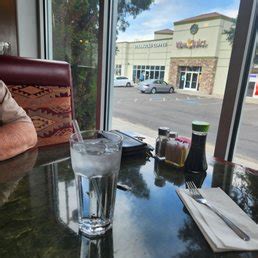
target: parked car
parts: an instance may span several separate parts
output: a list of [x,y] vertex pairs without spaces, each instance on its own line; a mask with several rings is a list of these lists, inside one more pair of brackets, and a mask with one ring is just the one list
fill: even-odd
[[114,87],[120,87],[118,86],[125,87],[129,87],[133,85],[133,82],[131,80],[124,76],[116,76],[114,79]]
[[138,88],[142,93],[150,93],[154,94],[158,92],[163,93],[174,93],[175,91],[174,87],[170,84],[169,84],[162,80],[156,79],[150,79],[139,83]]

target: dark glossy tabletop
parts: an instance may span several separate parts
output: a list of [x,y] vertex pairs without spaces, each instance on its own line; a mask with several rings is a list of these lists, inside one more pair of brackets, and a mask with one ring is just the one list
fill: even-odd
[[194,180],[197,185],[204,187],[221,187],[257,224],[258,220],[258,173],[230,163],[219,161],[211,160],[206,175],[186,175],[184,172],[163,164],[156,164],[152,158],[132,157],[123,159],[119,176],[119,182],[130,187],[132,191],[117,190],[117,195],[113,228],[104,238],[90,240],[78,234],[77,221],[77,208],[74,178],[70,162],[68,146],[59,147],[31,151],[13,159],[0,163],[0,257],[99,257],[108,258],[112,257],[131,258],[151,257],[155,258],[178,257],[258,257],[258,252],[234,252],[214,254],[193,220],[175,192],[178,187],[185,188],[185,180]]

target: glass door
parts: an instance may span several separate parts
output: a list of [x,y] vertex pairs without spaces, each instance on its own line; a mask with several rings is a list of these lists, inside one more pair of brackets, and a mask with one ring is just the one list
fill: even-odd
[[186,89],[190,89],[191,85],[192,75],[190,72],[186,72],[186,78],[184,88]]
[[185,72],[181,72],[180,75],[180,79],[179,88],[182,89],[184,88],[185,82],[186,77]]
[[[184,86],[182,88],[190,90],[196,90],[198,89],[197,85],[198,86],[199,73],[195,72],[189,72],[183,73],[181,72],[180,80],[180,84]],[[184,76],[185,77],[185,81],[184,78]],[[185,76],[184,75],[182,74],[185,74]]]
[[199,74],[198,73],[192,73],[191,88],[191,89],[196,90],[197,90],[198,80],[199,75],[198,77]]

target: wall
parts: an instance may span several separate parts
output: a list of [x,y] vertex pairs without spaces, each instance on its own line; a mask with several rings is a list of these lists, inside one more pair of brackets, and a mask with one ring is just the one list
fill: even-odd
[[[172,38],[167,39],[159,40],[154,40],[131,42],[123,42],[117,43],[117,49],[118,49],[115,60],[115,64],[122,64],[122,74],[124,70],[124,75],[132,79],[133,65],[150,65],[165,66],[165,76],[164,81],[168,80],[169,67],[172,44]],[[162,44],[159,46],[154,44]]]
[[122,42],[116,45],[116,51],[115,64],[121,64],[122,66],[121,75],[127,76],[128,74],[128,47],[129,43],[125,42]]
[[[155,34],[155,40],[154,40],[120,43],[116,43],[119,50],[115,60],[116,64],[122,64],[122,73],[124,70],[124,75],[132,79],[132,71],[133,65],[160,65],[165,66],[165,81],[170,81],[174,86],[178,84],[177,78],[178,74],[178,66],[202,66],[202,81],[200,81],[200,92],[208,94],[214,94],[223,95],[226,83],[228,69],[231,53],[231,46],[226,39],[226,35],[223,35],[223,31],[231,26],[232,22],[220,18],[208,20],[192,22],[184,24],[175,24],[173,38],[157,39],[160,34]],[[177,48],[177,42],[186,42],[189,40],[202,41],[206,41],[207,47],[193,48]],[[199,28],[196,34],[191,34],[190,29],[193,24],[197,24]],[[166,43],[166,47],[148,47],[149,44]]]
[[[191,22],[191,23],[175,25],[174,30],[174,38],[171,56],[174,57],[213,57],[217,56],[217,48],[219,33],[220,33],[221,19],[217,19],[213,20],[204,21],[196,22]],[[176,43],[181,41],[186,43],[189,39],[192,40],[206,40],[207,44],[207,47],[201,48],[182,48],[184,49],[177,48]],[[195,35],[191,35],[190,28],[193,24],[197,24],[199,28],[198,32]]]
[[38,32],[37,25],[38,25],[37,18],[38,14],[37,13],[37,1],[35,0],[17,0],[17,17],[18,29],[19,55],[23,57],[30,57],[37,58],[39,54]]
[[[212,72],[211,76],[208,76],[208,73],[202,73],[202,78],[206,78],[207,74],[208,82],[204,84],[200,80],[200,92],[211,94],[223,95],[226,84],[226,82],[232,47],[226,39],[226,35],[223,34],[224,30],[229,29],[232,24],[230,21],[222,19],[216,19],[214,20],[210,20],[199,22],[191,22],[193,23],[175,25],[174,34],[174,42],[172,47],[171,62],[171,66],[176,65],[177,62],[173,62],[173,58],[186,58],[186,60],[189,58],[196,58],[196,63],[198,63],[198,58],[203,57],[208,58],[212,58],[206,60],[203,65],[199,62],[200,66],[203,66],[203,71],[211,70]],[[193,49],[186,48],[180,49],[176,47],[176,42],[180,41],[185,42],[189,39],[199,40],[206,40],[208,46],[204,48],[191,48]],[[199,28],[198,32],[194,36],[190,32],[190,28],[194,23],[198,24]],[[211,66],[209,69],[206,64],[210,64]],[[207,60],[216,60],[216,62]],[[173,72],[176,69],[172,67]],[[189,61],[189,65],[193,61]]]
[[223,31],[229,29],[232,23],[228,21],[222,20],[221,21],[220,31],[219,35],[218,54],[218,59],[216,75],[212,94],[220,95],[224,95],[224,91],[225,89],[228,71],[230,59],[231,55],[232,47],[229,43],[226,38],[226,35],[223,34]]
[[171,34],[162,34],[154,33],[154,37],[155,41],[157,39],[165,39],[173,37],[173,35]]
[[202,58],[173,58],[172,56],[170,64],[169,78],[169,82],[177,87],[179,87],[179,66],[201,66],[202,68],[201,76],[199,79],[199,92],[206,94],[211,94],[213,88],[216,70],[217,64],[217,58],[206,57]]
[[16,24],[17,24],[16,19],[16,1],[14,0],[0,0],[0,42],[5,42],[10,44],[6,53],[6,54],[13,55],[17,55],[18,53],[17,27]]

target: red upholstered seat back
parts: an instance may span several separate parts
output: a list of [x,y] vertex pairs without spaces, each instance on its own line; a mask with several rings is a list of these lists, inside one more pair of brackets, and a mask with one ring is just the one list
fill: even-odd
[[72,93],[72,85],[70,65],[65,62],[61,62],[45,60],[40,60],[9,56],[0,56],[0,79],[4,81],[10,90],[13,96],[19,105],[23,107],[32,120],[36,129],[38,137],[38,146],[42,146],[63,143],[68,141],[70,135],[73,131],[71,121],[73,116]]

